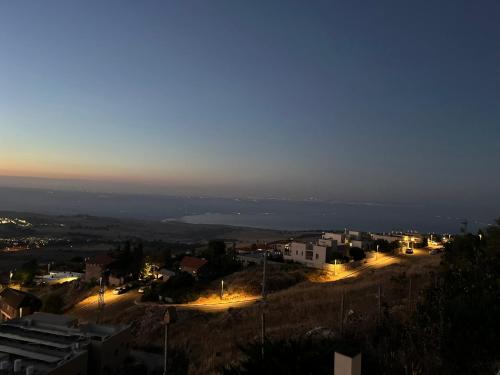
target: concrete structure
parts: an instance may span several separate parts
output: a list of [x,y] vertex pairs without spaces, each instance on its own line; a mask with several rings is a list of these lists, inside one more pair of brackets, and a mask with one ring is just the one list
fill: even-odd
[[329,247],[318,245],[312,243],[292,242],[290,245],[289,249],[284,252],[283,257],[284,259],[301,263],[311,267],[320,268],[329,260],[330,260],[332,249]]
[[111,287],[116,287],[124,285],[126,282],[126,280],[125,276],[114,273],[110,273],[108,277],[108,285]]
[[335,352],[334,359],[334,375],[361,375],[361,353],[348,353],[343,354],[341,353]]
[[236,259],[241,262],[244,266],[247,266],[251,264],[262,264],[263,262],[263,252],[244,252],[246,253],[241,253],[236,256]]
[[359,240],[350,240],[350,246],[353,247],[357,247],[362,249],[366,251],[367,250],[370,248],[371,242],[371,241],[366,240],[363,239]]
[[129,326],[78,325],[77,319],[64,315],[37,313],[29,316],[0,324],[0,374],[36,374],[67,375],[65,374],[85,375],[122,374],[124,367],[124,361],[129,352],[130,330]]
[[348,233],[348,237],[351,239],[356,240],[360,240],[362,238],[363,232],[359,231],[349,230]]
[[89,282],[93,280],[98,281],[100,277],[103,277],[108,270],[109,272],[109,267],[115,260],[109,256],[104,254],[105,255],[99,255],[87,260],[86,262],[85,277],[85,281]]
[[32,314],[40,309],[41,305],[41,301],[34,295],[16,289],[6,288],[0,292],[0,320],[4,321],[21,317]]
[[[319,245],[332,247],[335,251],[337,247],[341,248],[344,244],[352,247],[358,247],[364,250],[368,250],[370,248],[371,242],[368,235],[360,231],[349,230],[344,233],[336,233],[328,232],[323,234],[321,239],[317,240]],[[346,251],[342,251],[343,254]]]
[[337,244],[338,245],[345,243],[345,241],[346,235],[343,233],[339,233],[327,232],[322,235],[322,239],[336,240]]
[[330,247],[334,249],[336,248],[339,243],[338,244],[337,240],[324,238],[323,237],[317,240],[317,244],[321,246]]
[[374,240],[384,240],[390,243],[394,242],[398,242],[401,240],[401,236],[394,235],[390,234],[371,234],[371,238]]

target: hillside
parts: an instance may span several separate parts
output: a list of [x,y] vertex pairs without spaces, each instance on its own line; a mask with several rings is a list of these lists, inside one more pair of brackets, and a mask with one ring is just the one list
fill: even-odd
[[[439,256],[429,256],[422,251],[410,257],[406,256],[396,257],[379,268],[368,268],[339,281],[319,282],[305,280],[289,288],[270,294],[268,298],[267,329],[268,336],[274,338],[283,338],[302,334],[321,326],[338,332],[339,323],[341,296],[344,292],[345,320],[345,330],[368,329],[377,321],[378,303],[378,286],[381,285],[383,310],[388,310],[403,319],[418,297],[421,290],[431,280],[430,273],[439,263]],[[171,341],[172,347],[185,351],[191,362],[190,374],[205,374],[213,372],[222,365],[239,359],[238,345],[257,339],[260,333],[260,305],[257,303],[241,309],[230,309],[224,312],[208,313],[193,311],[179,311],[180,321],[171,327]],[[161,321],[163,311],[162,307],[145,307],[133,306],[120,315],[108,319],[115,322],[132,322],[136,336],[135,345],[148,348],[161,346],[163,337]],[[243,280],[250,285],[258,282],[263,275],[255,269],[250,269],[246,275],[242,273],[234,276],[236,280]],[[307,271],[302,275],[314,280],[318,280]],[[408,301],[411,278],[412,300]]]

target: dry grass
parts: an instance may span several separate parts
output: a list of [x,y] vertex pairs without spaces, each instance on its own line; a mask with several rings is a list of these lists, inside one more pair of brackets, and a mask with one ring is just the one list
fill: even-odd
[[[267,323],[267,335],[272,338],[283,338],[301,334],[319,326],[335,329],[339,329],[340,301],[343,292],[346,319],[345,328],[362,330],[371,326],[376,322],[378,307],[378,285],[381,285],[382,301],[388,309],[404,317],[412,305],[408,300],[409,278],[412,279],[412,295],[416,296],[429,281],[428,273],[438,264],[440,258],[432,256],[416,256],[411,258],[400,257],[399,261],[381,268],[368,270],[354,277],[332,282],[320,282],[304,281],[290,288],[270,294],[268,298]],[[202,313],[190,311],[180,311],[180,321],[171,327],[171,342],[173,346],[185,350],[190,359],[190,374],[207,374],[216,373],[218,367],[239,359],[238,345],[259,338],[261,305],[257,303],[243,309],[230,309],[224,312],[214,313]],[[136,344],[141,346],[152,345],[161,346],[162,330],[160,323],[162,314],[161,309],[136,307],[128,310],[119,320],[126,322],[133,319],[136,336]],[[248,277],[243,275],[234,275],[235,285],[239,285],[236,281]],[[260,273],[256,269],[254,277]]]

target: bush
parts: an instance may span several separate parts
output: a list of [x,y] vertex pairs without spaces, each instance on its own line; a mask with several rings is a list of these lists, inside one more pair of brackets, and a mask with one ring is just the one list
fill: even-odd
[[144,292],[141,297],[141,301],[144,302],[157,302],[158,300],[158,295],[157,291],[152,288],[145,288]]
[[13,275],[12,280],[20,283],[23,285],[28,285],[32,284],[35,276],[38,269],[38,264],[36,260],[32,260],[25,263],[15,271]]
[[335,260],[336,262],[336,264],[349,262],[349,258],[346,256],[338,252],[333,252],[330,260],[329,263],[335,264]]
[[44,312],[57,314],[61,314],[63,309],[64,303],[64,301],[61,295],[56,293],[51,293],[44,297],[42,301],[42,311]]
[[356,247],[352,247],[349,251],[349,255],[354,259],[352,260],[358,261],[364,259],[366,256],[364,250],[363,250],[360,248]]
[[347,340],[327,338],[322,339],[304,338],[300,337],[286,340],[266,341],[264,347],[265,355],[262,359],[261,342],[254,342],[240,348],[244,359],[237,364],[228,366],[222,369],[222,373],[228,375],[259,374],[308,374],[312,375],[329,374],[333,373],[333,354],[336,350],[341,351],[353,351],[357,352],[358,347],[354,344]]

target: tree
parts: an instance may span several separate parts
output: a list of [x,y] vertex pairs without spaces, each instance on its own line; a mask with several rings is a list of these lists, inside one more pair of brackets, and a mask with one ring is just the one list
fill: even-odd
[[12,280],[19,282],[23,285],[27,285],[32,284],[35,276],[38,269],[38,264],[36,260],[30,260],[22,265],[13,273]]
[[399,245],[398,241],[389,242],[386,240],[382,239],[378,239],[373,242],[373,248],[377,250],[377,245],[380,252],[391,252],[398,248],[400,246]]
[[210,268],[213,278],[221,277],[239,270],[241,266],[233,252],[227,253],[225,247],[225,242],[221,240],[213,240],[209,242],[208,247],[202,254],[208,261],[208,267]]
[[349,249],[349,254],[353,259],[353,260],[357,261],[361,260],[365,258],[365,253],[363,249],[357,247],[353,247]]
[[333,251],[335,252],[332,252],[330,263],[335,263],[335,260],[337,264],[343,263],[347,263],[349,260],[349,258],[341,253],[339,252]]
[[[329,338],[325,338],[317,339],[309,337],[299,337],[291,339],[271,341],[267,340],[264,346],[265,355],[262,359],[261,342],[253,342],[240,348],[244,359],[235,365],[225,367],[222,371],[224,375],[277,374],[308,374],[313,375],[332,374],[334,353],[336,350],[341,351],[357,351],[358,347],[349,340]],[[365,366],[363,371],[368,371]]]
[[63,309],[64,303],[63,299],[61,295],[57,293],[51,293],[44,297],[42,301],[42,311],[44,312],[57,314],[61,314]]
[[207,258],[210,259],[220,257],[226,254],[225,242],[221,240],[210,240],[208,244],[208,248],[206,254]]
[[458,236],[450,243],[446,244],[446,249],[438,276],[440,281],[426,290],[425,298],[418,310],[417,330],[422,336],[416,335],[436,357],[431,357],[439,373],[450,374],[489,373],[493,368],[492,364],[500,357],[500,347],[497,335],[500,330],[500,282],[500,220],[497,224],[488,228],[484,237],[468,234]]

